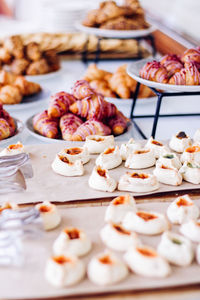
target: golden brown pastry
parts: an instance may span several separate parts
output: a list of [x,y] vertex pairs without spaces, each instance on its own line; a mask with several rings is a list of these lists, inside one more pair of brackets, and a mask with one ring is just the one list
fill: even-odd
[[3,106],[1,102],[0,105],[0,140],[2,140],[11,136],[14,135],[16,128],[15,122],[13,118],[10,116],[8,112],[3,109]]
[[0,90],[0,102],[2,102],[4,104],[16,104],[20,103],[22,99],[22,95],[18,87],[17,87],[13,85],[4,85]]
[[116,98],[116,95],[110,88],[107,81],[105,80],[94,80],[90,81],[90,86],[97,92],[101,94],[106,97],[109,97]]
[[41,56],[42,53],[41,53],[39,44],[35,42],[31,42],[25,46],[25,52],[26,56],[29,60],[36,61],[40,60]]
[[58,120],[56,119],[50,118],[48,115],[47,110],[45,110],[45,111],[34,116],[33,121],[33,127],[35,131],[44,136],[50,138],[57,138],[59,134],[58,127]]
[[19,59],[20,59],[24,57],[24,49],[23,42],[20,36],[18,35],[13,36],[9,37],[4,40],[4,46],[10,54]]
[[133,14],[142,15],[144,15],[144,12],[138,0],[124,0],[124,5],[130,8],[131,9]]
[[60,118],[60,117],[68,112],[70,105],[72,105],[76,100],[74,96],[70,94],[63,91],[61,92],[59,92],[54,95],[51,96],[49,105],[48,110],[48,116],[52,118]]
[[197,67],[196,64],[188,62],[185,63],[185,68],[181,69],[181,71],[176,73],[170,78],[169,83],[169,84],[182,85],[200,85],[200,72],[199,72]]
[[19,59],[16,59],[12,62],[11,67],[11,71],[16,74],[18,75],[22,75],[26,74],[26,70],[29,64],[29,61],[27,59],[23,58]]
[[144,78],[144,79],[161,83],[168,83],[168,73],[165,67],[164,67],[158,62],[154,60],[152,62],[148,62],[144,65],[140,71],[140,77]]
[[17,86],[23,96],[27,96],[39,93],[41,91],[41,87],[38,83],[32,82],[26,80],[25,77],[21,76],[17,76],[16,80],[14,81],[14,85]]
[[182,62],[184,63],[188,62],[192,62],[192,63],[196,64],[197,68],[199,68],[200,70],[200,47],[196,47],[196,48],[187,49],[183,54],[181,58]]
[[12,57],[6,48],[2,47],[0,47],[0,61],[4,64],[10,64],[12,59]]
[[62,138],[65,140],[73,140],[73,135],[78,128],[79,126],[83,124],[83,121],[78,117],[77,116],[70,113],[67,113],[61,117],[60,120],[60,127],[62,135]]
[[108,77],[112,75],[113,74],[104,70],[99,69],[96,64],[90,64],[84,76],[84,79],[90,82],[90,81],[95,80],[107,80]]
[[56,52],[56,51],[52,49],[53,50],[48,50],[43,53],[43,55],[47,62],[51,71],[56,71],[60,69],[60,61],[59,57]]
[[95,10],[92,10],[88,12],[86,17],[85,18],[82,23],[84,26],[93,27],[97,26],[97,23],[96,22],[99,11],[98,9],[93,9]]
[[43,58],[30,64],[27,69],[26,72],[27,75],[36,75],[45,74],[49,72],[49,67],[46,60]]
[[164,66],[167,70],[168,71],[168,75],[169,77],[173,76],[176,72],[178,72],[184,67],[181,61],[177,55],[168,55],[170,54],[166,55],[162,58],[160,62],[162,66]]
[[127,128],[129,120],[130,119],[128,119],[119,111],[117,111],[116,115],[109,120],[108,123],[108,124],[111,129],[113,134],[115,135],[119,135],[125,132]]
[[144,29],[149,27],[148,23],[145,22],[143,18],[140,17],[142,16],[137,16],[133,18],[129,18],[124,16],[120,16],[107,21],[101,24],[100,28],[102,29],[117,30],[131,30]]
[[123,66],[122,66],[120,67],[119,67],[115,73],[114,73],[109,81],[109,85],[112,90],[121,98],[127,99],[130,98],[131,94],[130,88],[127,85],[127,80],[126,78],[127,74]]
[[3,85],[10,85],[10,84],[12,85],[16,79],[17,77],[16,75],[10,72],[4,71],[6,70],[1,70],[0,73],[0,84]]

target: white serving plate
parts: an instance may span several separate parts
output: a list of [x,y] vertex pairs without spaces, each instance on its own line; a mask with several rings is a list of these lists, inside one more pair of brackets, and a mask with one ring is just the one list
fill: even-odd
[[13,118],[16,124],[16,131],[14,135],[5,139],[1,140],[0,143],[0,147],[7,145],[13,144],[21,140],[20,139],[22,133],[24,129],[24,125],[23,122],[16,118]]
[[25,75],[25,77],[28,81],[32,81],[39,82],[44,80],[48,80],[54,78],[55,78],[63,74],[63,70],[64,72],[62,65],[61,65],[60,69],[56,71],[44,74],[38,75]]
[[131,63],[132,64],[128,65],[127,70],[128,75],[130,76],[137,81],[147,86],[152,87],[163,90],[168,91],[187,92],[196,92],[200,91],[200,85],[179,85],[165,84],[152,81],[144,79],[139,76],[139,73],[141,69],[147,62],[150,62],[154,59],[152,58],[147,58]]
[[121,39],[126,38],[135,38],[145,36],[151,33],[156,29],[154,26],[150,25],[151,26],[147,29],[135,30],[118,30],[100,29],[98,28],[85,26],[80,23],[76,23],[75,25],[77,29],[88,34],[92,34],[97,36],[111,38],[117,38]]
[[43,90],[39,93],[35,95],[24,97],[22,101],[18,104],[10,105],[4,105],[4,108],[9,112],[22,111],[27,109],[29,110],[33,108],[39,107],[41,104],[41,102],[44,102],[49,97],[51,93],[50,90],[46,89],[41,89]]
[[[27,129],[30,134],[31,135],[37,139],[38,139],[44,142],[49,143],[65,143],[66,145],[66,141],[61,139],[53,139],[43,136],[36,132],[34,130],[32,123],[34,116],[31,116],[26,120],[25,125]],[[128,125],[127,131],[123,134],[115,137],[116,140],[118,141],[122,141],[127,140],[132,137],[132,133],[133,125],[130,121],[129,127]]]

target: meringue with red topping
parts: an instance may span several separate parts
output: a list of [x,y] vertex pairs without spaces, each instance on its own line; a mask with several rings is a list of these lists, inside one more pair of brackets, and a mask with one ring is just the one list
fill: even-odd
[[99,154],[105,150],[106,149],[110,147],[114,147],[115,144],[114,137],[113,135],[106,136],[94,135],[89,135],[91,136],[87,136],[86,139],[85,145],[87,148],[90,154]]
[[185,149],[191,146],[192,144],[192,142],[190,138],[185,132],[181,131],[175,135],[173,135],[169,143],[170,148],[176,152],[181,153],[183,153]]
[[16,142],[18,143],[10,145],[4,149],[0,152],[0,156],[4,156],[15,155],[23,153],[27,153],[24,146],[21,142]]
[[130,153],[129,154],[125,162],[125,167],[133,169],[141,169],[148,168],[154,166],[156,161],[154,153],[155,152],[151,149],[141,149],[137,150],[134,150]]
[[35,206],[35,208],[39,211],[43,222],[43,226],[45,230],[51,230],[59,226],[61,222],[61,216],[56,206],[48,201],[44,201],[43,203],[40,203]]
[[117,167],[122,163],[122,159],[120,155],[119,147],[117,146],[115,147],[110,147],[105,150],[97,157],[96,161],[96,165],[109,170]]
[[76,160],[74,161],[70,161],[66,156],[59,154],[57,154],[52,164],[52,168],[54,172],[60,175],[65,176],[71,177],[74,176],[82,176],[84,173],[84,168],[81,159]]
[[90,155],[88,151],[87,147],[83,146],[84,147],[76,147],[66,148],[59,152],[59,155],[66,157],[70,162],[75,162],[77,160],[81,160],[83,164],[86,164],[90,159]]
[[147,142],[145,146],[145,148],[150,149],[151,149],[155,152],[154,153],[155,158],[159,158],[162,154],[170,150],[162,143],[158,141],[157,141],[151,137],[150,138]]
[[99,166],[95,166],[90,177],[88,182],[90,187],[96,190],[104,191],[108,192],[112,192],[116,189],[117,185],[117,183],[114,178],[111,178],[108,172],[108,170],[104,169]]
[[174,167],[170,167],[166,166],[159,162],[156,163],[156,167],[153,172],[153,173],[157,178],[158,181],[164,184],[177,186],[182,184],[182,176],[180,172]]
[[200,146],[198,145],[194,145],[192,146],[191,146],[185,149],[182,155],[181,156],[181,161],[182,163],[187,162],[193,162],[199,164],[200,164]]
[[141,149],[141,145],[132,138],[126,143],[121,144],[120,151],[120,153],[122,160],[126,160],[128,156],[132,151]]

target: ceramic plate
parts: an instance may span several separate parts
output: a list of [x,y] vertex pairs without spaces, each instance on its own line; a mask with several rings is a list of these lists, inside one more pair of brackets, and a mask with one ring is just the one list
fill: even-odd
[[0,141],[0,147],[4,146],[5,145],[9,145],[17,142],[20,141],[20,137],[24,129],[24,125],[23,122],[18,119],[14,118],[13,118],[16,124],[16,130],[15,135],[12,136],[6,139]]
[[40,82],[40,81],[44,80],[48,80],[56,77],[62,75],[63,71],[62,64],[60,68],[60,69],[56,71],[44,74],[38,75],[25,75],[25,78],[30,81]]

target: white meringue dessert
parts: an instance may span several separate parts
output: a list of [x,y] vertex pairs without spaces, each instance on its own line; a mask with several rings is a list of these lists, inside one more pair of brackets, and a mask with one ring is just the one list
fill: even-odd
[[56,287],[64,287],[74,285],[82,280],[85,275],[85,271],[86,272],[84,263],[76,257],[74,256],[68,255],[66,256],[63,255],[59,256],[52,256],[52,257],[48,259],[45,270],[45,277],[48,282],[52,285]]
[[90,280],[94,283],[98,285],[109,285],[114,284],[121,281],[127,277],[128,273],[128,269],[126,265],[114,254],[111,252],[106,250],[105,252],[98,254],[91,259],[88,266],[88,276]]
[[9,145],[9,146],[5,148],[0,152],[0,156],[16,155],[19,154],[23,153],[27,153],[24,146],[21,142],[17,142],[16,144]]
[[70,161],[67,157],[60,154],[57,154],[51,166],[52,166],[53,171],[58,174],[64,176],[72,177],[73,176],[82,176],[84,173],[84,168],[81,159],[76,160],[74,161]]
[[102,168],[99,166],[95,166],[90,177],[88,182],[90,187],[97,190],[109,192],[113,192],[116,188],[117,187],[117,183],[114,179],[110,177],[107,170]]
[[67,255],[69,254],[77,256],[83,256],[85,255],[91,250],[92,244],[90,240],[84,231],[73,227],[68,227],[63,230],[55,241],[53,245],[53,251],[55,255]]
[[200,164],[200,146],[198,145],[194,145],[196,146],[191,146],[185,149],[185,150],[181,156],[181,161],[182,163],[187,162],[193,162],[199,164]]
[[166,152],[161,155],[157,161],[157,163],[158,163],[170,168],[173,167],[177,169],[180,169],[182,165],[179,159],[176,154],[170,152]]
[[105,222],[112,222],[117,224],[122,222],[123,219],[127,212],[132,211],[137,211],[136,204],[134,199],[131,195],[127,194],[125,195],[119,196],[112,200],[106,210],[105,215]]
[[67,159],[71,162],[75,162],[77,160],[81,160],[83,164],[86,164],[90,159],[90,155],[86,146],[82,146],[84,147],[76,147],[66,148],[60,151],[58,154],[62,156],[67,157]]
[[57,227],[61,222],[61,216],[56,206],[48,201],[43,201],[45,202],[36,205],[35,208],[39,211],[43,222],[43,226],[45,230],[51,230]]
[[186,238],[179,234],[172,232],[167,231],[162,234],[162,235],[160,243],[159,243],[157,251],[163,257],[170,263],[179,266],[187,266],[191,264],[194,257],[194,254],[191,242]]
[[101,239],[106,246],[111,249],[117,251],[125,251],[131,246],[136,245],[134,246],[141,244],[141,243],[136,233],[127,230],[123,228],[121,224],[108,223],[101,229],[100,234]]
[[87,148],[90,154],[99,154],[105,150],[106,149],[110,147],[114,147],[115,144],[114,137],[113,135],[107,136],[93,135],[89,135],[91,136],[87,136],[86,139],[85,145]]
[[176,186],[181,185],[182,181],[182,176],[180,172],[174,167],[169,167],[164,165],[159,162],[156,163],[156,167],[153,172],[153,173],[156,177],[158,181],[164,184]]
[[143,276],[148,277],[162,278],[167,276],[171,273],[171,269],[167,261],[156,252],[157,251],[152,248],[147,246],[135,246],[137,247],[131,246],[125,254],[124,257],[125,260],[130,269],[135,273]]
[[171,223],[176,224],[181,224],[191,219],[196,220],[199,216],[199,209],[190,198],[188,195],[184,195],[177,198],[168,206],[167,211],[167,216]]
[[200,129],[197,129],[195,132],[195,133],[193,137],[194,142],[200,142]]
[[185,162],[181,168],[179,170],[182,175],[182,176],[184,180],[193,184],[200,184],[200,164],[197,164],[193,162]]
[[187,136],[185,132],[182,131],[177,134],[172,136],[172,137],[169,143],[170,148],[176,152],[181,153],[183,153],[186,148],[191,146],[192,144],[192,142],[189,136]]
[[193,220],[191,219],[181,225],[180,228],[180,230],[181,234],[182,234],[189,239],[194,242],[200,243],[200,219],[196,220]]
[[166,218],[163,214],[155,212],[149,211],[139,210],[141,211],[133,212],[128,212],[124,218],[122,225],[126,230],[134,231],[141,234],[150,235],[155,235],[159,234],[163,232],[169,228],[169,224]]
[[162,154],[169,151],[169,149],[162,143],[158,141],[157,141],[151,137],[150,138],[147,142],[145,146],[145,148],[150,149],[151,149],[155,152],[154,153],[155,158],[159,158]]
[[19,207],[16,203],[12,202],[6,202],[1,205],[0,206],[0,213],[5,210],[7,209],[18,210],[19,208]]
[[127,173],[121,176],[119,180],[118,186],[118,190],[132,192],[136,192],[140,193],[153,191],[158,189],[159,188],[159,184],[157,179],[155,175],[146,173],[142,173],[132,172],[134,173],[127,172]]
[[154,166],[156,161],[154,153],[155,152],[151,149],[141,149],[137,150],[134,150],[130,153],[129,154],[125,162],[125,167],[133,169],[141,169],[148,168]]
[[141,149],[141,145],[132,138],[126,143],[121,144],[120,151],[120,153],[122,160],[126,160],[128,156],[132,151]]
[[122,162],[122,159],[120,155],[119,147],[117,146],[113,147],[110,147],[108,148],[97,157],[96,161],[96,165],[106,169],[108,170],[111,169],[118,167]]

